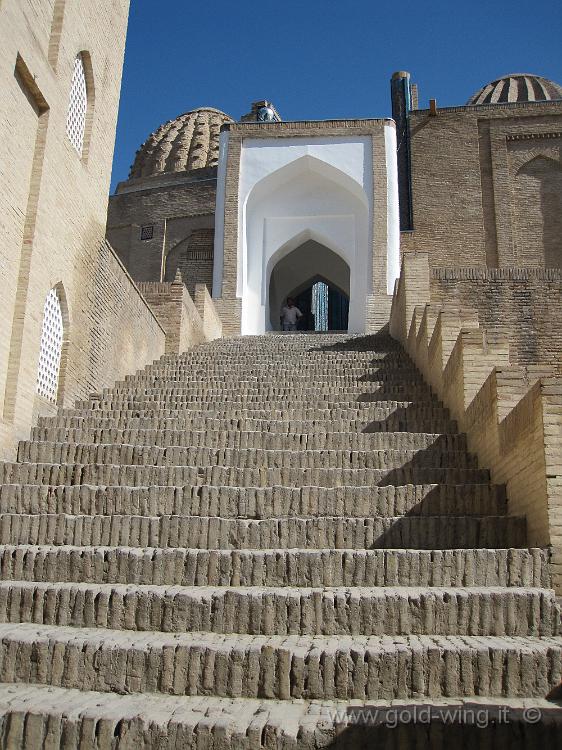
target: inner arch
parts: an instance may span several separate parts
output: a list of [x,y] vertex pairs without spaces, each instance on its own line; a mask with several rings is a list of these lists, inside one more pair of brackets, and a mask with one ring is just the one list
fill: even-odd
[[321,281],[333,290],[333,295],[339,295],[348,300],[350,296],[350,268],[346,261],[331,249],[310,238],[291,251],[281,256],[270,270],[268,288],[268,302],[267,307],[269,315],[268,330],[280,330],[280,311],[288,296],[295,297],[309,290],[316,282]]

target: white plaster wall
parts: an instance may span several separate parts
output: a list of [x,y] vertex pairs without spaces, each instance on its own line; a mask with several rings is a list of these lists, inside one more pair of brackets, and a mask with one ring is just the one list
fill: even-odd
[[225,206],[226,174],[228,154],[229,131],[222,131],[219,136],[219,155],[217,173],[217,185],[215,219],[214,255],[213,272],[213,284],[212,297],[217,298],[222,297],[222,284],[224,261],[224,218]]
[[355,332],[365,331],[366,297],[371,292],[372,244],[370,233],[373,199],[371,138],[331,138],[249,139],[243,142],[239,186],[239,218],[237,295],[242,298],[242,334],[261,333],[269,327],[267,298],[271,271],[276,262],[307,240],[314,239],[340,255],[350,267],[350,307],[349,330]]
[[392,295],[394,291],[394,285],[400,274],[400,234],[399,201],[396,128],[393,123],[384,126],[387,184],[387,294]]

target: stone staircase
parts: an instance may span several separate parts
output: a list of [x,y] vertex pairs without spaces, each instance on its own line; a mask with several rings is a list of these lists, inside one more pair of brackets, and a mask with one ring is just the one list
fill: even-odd
[[[168,356],[103,393],[39,421],[29,441],[20,443],[18,461],[0,465],[0,733],[2,747],[25,748],[321,748],[340,745],[394,748],[449,747],[535,747],[560,740],[562,709],[543,699],[562,676],[562,643],[558,605],[549,585],[548,552],[526,547],[525,519],[508,516],[505,494],[467,451],[465,440],[397,344],[387,337],[286,335],[219,340],[178,356]],[[456,722],[443,712],[476,708],[497,716],[484,731],[463,714]],[[414,718],[392,729],[389,712],[401,710]],[[431,724],[415,718],[424,707],[432,710]]]

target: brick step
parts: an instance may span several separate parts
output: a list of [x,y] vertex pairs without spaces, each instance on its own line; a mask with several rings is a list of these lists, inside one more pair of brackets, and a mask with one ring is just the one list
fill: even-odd
[[317,401],[354,402],[358,401],[392,403],[438,403],[427,388],[411,386],[407,388],[396,386],[373,387],[369,384],[346,385],[338,388],[307,386],[268,387],[259,383],[245,387],[235,383],[223,384],[211,384],[204,381],[190,385],[180,383],[170,386],[157,383],[135,387],[117,387],[103,390],[99,400],[108,401],[124,399],[150,400],[154,397],[161,399],[177,398],[184,401],[198,399],[222,399],[231,400],[235,395],[238,400],[248,400],[252,401],[261,399],[273,402],[290,399],[297,402],[310,400]]
[[[524,750],[556,747],[562,727],[562,712],[558,706],[542,699],[491,699],[472,696],[463,699],[390,701],[376,708],[366,701],[317,701],[219,698],[212,696],[176,696],[151,694],[149,702],[144,694],[123,695],[40,685],[0,684],[0,732],[6,747],[12,750],[44,750],[48,747],[63,750],[122,747],[149,750],[160,747],[170,750],[199,750],[236,748],[240,750],[320,750],[351,741],[354,747],[407,748],[442,750],[453,746],[486,750],[491,747]],[[529,723],[528,716],[542,716],[538,723]],[[481,728],[482,719],[486,720],[486,729]]]
[[35,514],[18,514],[0,513],[0,544],[114,546],[147,546],[164,548],[177,547],[208,549],[319,549],[323,548],[348,549],[400,548],[433,549],[523,547],[526,542],[526,525],[523,516],[418,516],[396,517],[311,517],[270,518],[261,520],[195,516],[162,516]]
[[280,636],[201,634],[140,633],[114,630],[43,626],[25,623],[0,625],[0,681],[5,682],[23,682],[122,694],[135,692],[180,695],[213,695],[221,697],[387,700],[397,698],[480,696],[544,697],[562,678],[562,638],[441,636]]
[[127,386],[131,384],[159,381],[170,382],[233,382],[238,378],[243,382],[262,382],[280,385],[308,384],[317,382],[326,385],[340,385],[364,383],[370,385],[397,385],[401,384],[422,386],[424,382],[420,374],[412,365],[402,366],[369,364],[357,365],[342,362],[341,367],[329,362],[309,363],[305,364],[301,361],[297,366],[287,367],[278,362],[273,370],[271,365],[246,364],[238,367],[230,366],[218,366],[211,363],[190,365],[169,365],[158,363],[116,382],[117,386]]
[[560,615],[553,590],[531,588],[409,588],[333,587],[329,588],[253,587],[193,587],[78,583],[4,582],[0,583],[0,623],[25,623],[138,631],[235,633],[257,635],[369,635],[556,636],[560,631]]
[[218,487],[206,486],[166,487],[89,486],[0,485],[0,507],[3,512],[15,514],[67,513],[73,515],[164,515],[219,516],[225,518],[263,518],[294,516],[342,516],[346,517],[424,515],[506,515],[506,504],[504,486],[482,484],[466,485],[407,485],[399,487],[354,487],[322,488],[314,487],[290,488],[281,486],[261,488]]
[[164,447],[176,446],[243,449],[256,448],[268,450],[345,450],[354,451],[363,450],[392,449],[397,450],[466,451],[467,446],[465,434],[438,434],[395,432],[367,433],[345,432],[323,432],[282,434],[262,431],[218,430],[189,430],[121,429],[110,427],[95,427],[79,428],[46,426],[32,428],[31,437],[32,441],[107,444],[114,443]]
[[280,397],[275,399],[260,395],[253,397],[245,397],[234,394],[230,396],[198,397],[166,396],[112,397],[106,400],[93,398],[75,402],[75,409],[101,410],[146,409],[166,409],[172,406],[176,409],[200,411],[209,410],[229,410],[267,411],[272,412],[289,410],[293,412],[300,412],[312,410],[328,412],[335,410],[343,410],[356,413],[376,411],[387,414],[399,409],[404,410],[412,409],[418,412],[425,412],[433,416],[441,417],[449,412],[432,399],[420,400],[364,400],[353,397],[343,396],[339,399],[331,396],[325,399]]
[[425,424],[410,417],[393,414],[385,420],[375,421],[368,419],[343,419],[334,417],[330,420],[298,419],[285,419],[282,414],[277,418],[218,418],[211,416],[195,417],[190,413],[176,411],[174,417],[148,416],[143,412],[139,417],[139,412],[120,413],[116,412],[105,413],[84,411],[80,414],[67,414],[63,412],[55,416],[38,417],[39,428],[113,429],[187,431],[256,432],[280,435],[306,434],[311,435],[341,433],[363,435],[378,435],[382,437],[391,433],[399,432],[405,436],[424,434],[456,434],[456,423],[452,420],[441,420],[440,430],[436,424],[430,424],[425,419]]
[[201,586],[312,586],[438,586],[442,587],[481,586],[550,587],[549,552],[541,549],[488,549],[418,550],[398,549],[376,550],[336,550],[332,548],[319,550],[287,549],[265,550],[204,550],[180,548],[130,547],[104,547],[65,545],[0,545],[0,570],[2,580],[101,583]]
[[[208,409],[189,409],[155,408],[148,405],[142,408],[103,409],[88,409],[84,408],[64,409],[59,412],[60,417],[95,417],[107,419],[121,419],[130,418],[207,420],[212,419],[225,421],[242,420],[261,420],[265,423],[283,421],[291,422],[296,425],[305,422],[315,422],[318,429],[335,424],[337,429],[331,431],[347,431],[355,428],[359,431],[397,431],[420,432],[457,432],[456,423],[449,418],[446,410],[422,409],[414,407],[407,408],[385,409],[375,407],[348,409],[308,409],[296,410],[289,407],[282,409],[255,409],[220,407]],[[294,431],[309,431],[298,428]]]
[[[269,367],[254,368],[246,372],[236,372],[232,369],[209,364],[209,367],[172,366],[168,365],[162,366],[157,363],[144,370],[140,370],[115,382],[115,386],[122,388],[150,383],[186,384],[211,383],[219,384],[239,382],[245,385],[263,384],[273,387],[305,386],[311,383],[311,373],[285,369],[272,371]],[[313,374],[313,382],[323,386],[333,388],[366,384],[381,388],[386,385],[407,387],[411,386],[428,387],[418,371],[413,367],[385,367],[377,365],[371,365],[366,367],[328,369],[319,367]]]
[[7,462],[0,465],[0,484],[107,485],[146,486],[152,485],[167,486],[205,485],[243,487],[270,487],[276,485],[291,487],[316,486],[321,487],[423,484],[477,484],[490,482],[489,470],[482,469],[430,468],[416,466],[384,469],[364,468],[245,468],[218,466],[137,466],[133,465],[26,463]]
[[[418,373],[412,371],[410,378],[402,374],[397,377],[395,369],[387,370],[360,368],[353,372],[347,370],[326,372],[326,368],[320,369],[311,377],[310,373],[303,374],[299,372],[287,374],[272,373],[270,369],[253,370],[249,373],[233,373],[227,370],[219,371],[215,368],[205,368],[195,369],[186,367],[180,371],[167,368],[161,372],[152,368],[144,372],[127,376],[122,380],[116,381],[114,388],[123,388],[161,385],[168,387],[208,384],[212,386],[222,387],[226,384],[249,386],[262,385],[266,387],[279,388],[304,387],[310,386],[312,382],[320,387],[342,388],[366,386],[375,388],[388,387],[412,387],[429,388]],[[111,392],[113,388],[107,388],[103,392]]]
[[[231,339],[224,339],[211,345],[197,346],[180,354],[178,359],[188,361],[193,359],[232,356],[251,356],[260,357],[290,355],[296,355],[305,353],[318,357],[341,357],[350,359],[373,358],[385,359],[392,357],[405,358],[405,353],[398,342],[390,339],[382,345],[355,347],[345,342],[339,342],[333,346],[319,345],[314,341],[302,339],[296,339],[284,341],[278,338],[272,341],[264,340],[260,342],[244,337],[243,341],[235,342]],[[167,355],[166,359],[175,360],[176,355]]]
[[[250,358],[261,360],[269,359],[274,360],[285,358],[296,361],[301,356],[307,355],[311,358],[330,360],[346,360],[358,362],[374,360],[385,361],[395,358],[408,361],[404,351],[396,347],[366,347],[359,349],[355,349],[348,347],[321,347],[313,346],[304,341],[302,346],[296,345],[292,344],[287,346],[250,346],[234,347],[230,346],[216,347],[196,347],[180,354],[180,361],[192,362],[201,359],[220,362],[229,359],[240,360]],[[174,361],[173,355],[168,359]]]
[[382,372],[402,374],[406,376],[419,376],[417,369],[410,359],[396,357],[374,358],[370,356],[354,358],[345,353],[337,357],[312,356],[310,352],[304,351],[296,354],[290,352],[259,356],[251,354],[240,356],[205,356],[188,360],[178,358],[171,361],[160,359],[139,372],[141,374],[157,374],[162,372],[193,373],[205,373],[207,364],[211,373],[226,375],[236,373],[242,376],[264,373],[270,377],[273,373],[289,380],[295,372],[301,377],[334,371],[335,374],[362,375],[372,372]]
[[169,446],[165,448],[132,444],[85,444],[20,441],[17,460],[22,463],[85,464],[93,463],[136,466],[211,466],[247,468],[359,469],[374,469],[389,470],[403,467],[414,468],[420,467],[468,469],[478,469],[476,458],[464,451],[446,451],[439,447],[420,450],[396,450],[391,447],[380,450],[288,450],[252,448],[220,448]]
[[200,361],[207,361],[220,363],[228,361],[243,361],[250,360],[259,362],[291,360],[297,362],[305,353],[309,360],[322,360],[326,361],[366,363],[377,361],[387,362],[391,361],[410,362],[404,351],[397,348],[390,350],[367,348],[362,350],[340,349],[320,349],[306,345],[300,347],[292,345],[285,347],[274,346],[270,347],[228,347],[209,349],[197,347],[181,354],[177,357],[173,355],[164,358],[159,361],[194,363]]

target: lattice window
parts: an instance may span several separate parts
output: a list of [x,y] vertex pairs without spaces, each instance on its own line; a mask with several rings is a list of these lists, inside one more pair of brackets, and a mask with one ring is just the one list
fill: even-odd
[[140,235],[140,239],[144,241],[152,240],[154,236],[154,225],[145,225],[141,227]]
[[327,331],[329,327],[328,322],[328,305],[329,289],[327,284],[320,282],[315,283],[312,290],[312,312],[314,316],[316,331]]
[[84,64],[82,55],[81,54],[76,57],[72,79],[68,113],[66,127],[67,134],[71,143],[80,156],[82,156],[86,122],[87,104],[87,91]]
[[41,337],[39,362],[37,378],[37,393],[50,401],[56,403],[57,397],[63,338],[63,321],[60,301],[56,290],[52,289],[47,296],[44,307],[44,313]]

